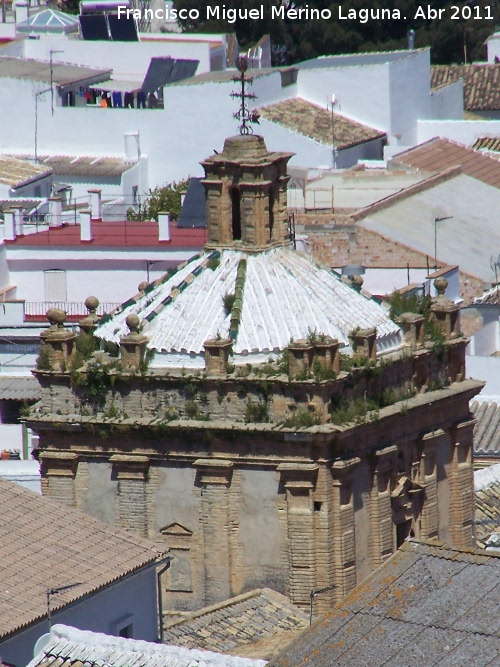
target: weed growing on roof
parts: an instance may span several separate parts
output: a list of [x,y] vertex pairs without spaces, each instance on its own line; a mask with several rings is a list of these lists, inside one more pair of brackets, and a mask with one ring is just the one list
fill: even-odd
[[39,354],[36,360],[36,369],[44,371],[48,371],[52,370],[49,351],[45,345],[42,345],[40,348]]
[[254,402],[249,399],[247,402],[245,413],[245,423],[265,423],[269,422],[269,405],[267,400],[261,400],[258,402]]
[[285,427],[301,429],[299,428],[308,428],[322,423],[320,417],[315,410],[311,410],[307,408],[299,408],[281,424]]

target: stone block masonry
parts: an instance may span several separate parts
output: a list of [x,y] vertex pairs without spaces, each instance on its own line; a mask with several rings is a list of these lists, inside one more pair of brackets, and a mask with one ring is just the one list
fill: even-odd
[[[313,590],[330,589],[314,597],[314,614],[326,611],[394,551],[405,537],[436,538],[463,548],[472,546],[472,425],[468,404],[482,383],[464,379],[465,339],[457,336],[436,349],[433,343],[410,340],[399,352],[375,361],[340,359],[342,371],[335,372],[338,351],[331,340],[329,361],[317,367],[320,376],[314,377],[314,345],[308,346],[306,366],[303,356],[298,380],[278,369],[266,376],[261,371],[217,366],[212,373],[108,368],[103,390],[98,397],[89,396],[83,368],[77,385],[67,370],[37,371],[43,393],[28,422],[40,438],[43,492],[110,522],[163,541],[172,550],[176,563],[165,584],[164,608],[192,610],[260,586],[274,587],[306,610]],[[370,409],[354,411],[365,403]],[[445,478],[437,473],[444,466]]]

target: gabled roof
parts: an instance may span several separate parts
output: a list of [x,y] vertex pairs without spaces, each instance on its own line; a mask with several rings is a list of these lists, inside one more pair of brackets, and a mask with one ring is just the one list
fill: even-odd
[[309,625],[309,616],[294,605],[284,596],[270,589],[265,588],[255,590],[200,610],[165,627],[164,642],[191,648],[199,648],[229,652],[235,655],[244,655],[268,659],[279,647],[283,647],[294,636]]
[[32,376],[27,376],[17,377],[5,375],[0,375],[0,400],[6,400],[27,401],[39,399],[41,394],[41,388],[36,378]]
[[158,223],[154,221],[139,222],[121,221],[113,221],[111,222],[94,222],[92,226],[93,241],[81,242],[79,225],[65,225],[58,227],[52,227],[47,230],[34,234],[19,236],[13,241],[3,241],[10,247],[59,247],[63,248],[72,247],[140,248],[147,247],[183,248],[192,248],[193,252],[203,246],[206,240],[206,229],[178,229],[175,225],[171,225],[171,240],[167,242],[159,242]]
[[[354,216],[359,226],[374,232],[405,247],[410,248],[433,260],[436,248],[439,265],[459,265],[461,271],[486,282],[494,281],[494,273],[490,265],[492,249],[500,246],[500,230],[498,224],[498,212],[500,205],[500,188],[492,186],[463,173],[459,173],[419,192],[417,188],[409,188],[410,196],[395,195],[390,206],[377,203]],[[438,241],[435,245],[435,228]]]
[[[38,165],[42,168],[44,166],[51,169],[56,176],[70,175],[81,176],[98,176],[119,177],[126,171],[136,164],[136,160],[131,160],[119,157],[107,156],[83,155],[38,155]],[[4,157],[22,159],[29,157],[24,155],[13,155]]]
[[154,543],[108,525],[61,503],[28,490],[16,484],[0,479],[1,512],[0,517],[0,561],[3,573],[0,585],[0,638],[4,638],[46,617],[47,611],[46,590],[75,583],[79,584],[52,597],[51,609],[55,611],[96,591],[155,561],[161,551]]
[[470,111],[500,110],[500,66],[493,64],[473,64],[469,65],[436,65],[431,67],[431,88],[437,88],[462,79],[464,87],[464,108]]
[[[42,82],[50,85],[51,79],[51,69],[49,61],[40,61],[32,59],[12,57],[10,56],[0,56],[0,77],[13,78],[19,80],[33,81]],[[95,83],[109,79],[112,70],[97,69],[75,65],[60,63],[53,63],[52,68],[52,81],[57,85],[61,87],[68,86],[74,84],[86,84]]]
[[49,176],[53,173],[51,168],[30,161],[9,156],[0,156],[0,183],[7,185],[14,189],[27,185],[41,179]]
[[500,151],[500,137],[496,136],[484,136],[476,139],[472,147],[475,150],[487,151],[496,153]]
[[[293,98],[260,108],[259,112],[264,119],[284,126],[294,131],[302,134],[320,143],[332,146],[332,115],[330,111],[301,98]],[[338,114],[334,114],[334,136],[336,148],[341,150],[387,136],[385,132],[369,127]]]
[[116,342],[129,332],[125,322],[128,315],[135,313],[145,322],[142,331],[149,339],[149,347],[162,353],[203,355],[204,341],[218,336],[229,337],[233,315],[224,306],[224,295],[235,293],[237,276],[245,272],[237,330],[234,336],[233,350],[236,355],[268,353],[283,351],[291,340],[304,339],[313,331],[337,338],[341,343],[348,344],[348,334],[352,329],[377,327],[379,349],[394,349],[400,344],[400,329],[388,318],[388,311],[374,300],[360,293],[334,273],[312,262],[309,258],[288,248],[284,247],[258,253],[247,253],[236,250],[224,250],[201,254],[180,267],[174,275],[168,275],[151,284],[146,290],[127,301],[108,321],[102,323],[95,333],[99,337]]
[[475,515],[475,534],[476,540],[479,546],[486,548],[489,541],[489,537],[494,533],[500,533],[500,464],[488,466],[480,470],[475,471],[474,475],[475,497],[476,508]]
[[496,612],[500,605],[500,557],[491,552],[459,550],[437,544],[408,541],[376,571],[359,585],[335,608],[293,642],[269,667],[330,667],[335,664],[344,667],[384,667],[391,665],[409,667],[487,667],[495,667],[500,661],[500,618]]
[[207,651],[188,649],[175,646],[167,646],[139,640],[121,638],[88,631],[82,631],[74,628],[58,624],[52,627],[48,644],[29,664],[27,667],[101,667],[264,667],[266,661],[235,657]]
[[470,409],[476,420],[476,424],[474,428],[474,452],[476,456],[486,456],[500,458],[500,406],[495,402],[475,400],[471,402]]
[[500,161],[481,152],[450,140],[437,137],[396,155],[392,158],[392,162],[402,164],[408,167],[429,171],[440,171],[453,167],[460,166],[463,173],[483,182],[500,188]]

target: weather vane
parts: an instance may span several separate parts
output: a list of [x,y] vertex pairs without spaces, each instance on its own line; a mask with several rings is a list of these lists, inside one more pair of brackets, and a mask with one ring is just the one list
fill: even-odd
[[240,56],[238,59],[238,69],[241,75],[233,77],[233,82],[239,82],[241,86],[241,92],[231,92],[231,98],[240,98],[240,109],[232,115],[240,122],[239,129],[240,135],[248,135],[254,133],[251,124],[259,124],[259,115],[257,111],[250,111],[247,104],[248,100],[255,100],[257,96],[246,91],[246,84],[251,85],[253,82],[253,78],[247,77],[245,75],[248,65],[248,60],[246,56]]

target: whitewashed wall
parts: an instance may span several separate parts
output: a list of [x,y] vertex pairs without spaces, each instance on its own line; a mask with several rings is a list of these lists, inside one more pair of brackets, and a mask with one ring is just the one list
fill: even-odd
[[417,136],[417,120],[431,117],[430,88],[430,49],[423,49],[411,53],[405,57],[394,61],[389,64],[390,123],[389,134],[398,137],[398,141],[411,144],[416,142]]
[[113,78],[122,80],[142,81],[146,73],[152,57],[167,57],[199,60],[198,74],[210,71],[210,44],[201,42],[164,41],[132,42],[109,42],[63,39],[57,38],[37,40],[24,40],[24,57],[49,61],[51,49],[64,52],[53,54],[53,62],[69,63],[101,69],[113,69]]
[[435,120],[463,120],[463,80],[458,80],[445,87],[437,89],[431,93],[431,118]]
[[[156,577],[154,568],[143,568],[143,570],[122,580],[63,609],[52,613],[52,624],[61,623],[81,629],[108,634],[116,634],[116,621],[129,614],[134,627],[133,638],[154,641],[158,638],[157,621],[157,609]],[[33,648],[38,638],[49,631],[48,622],[44,621],[31,626],[15,635],[10,639],[0,642],[0,653],[4,661],[18,665],[26,665],[33,657]]]
[[485,136],[500,136],[500,120],[463,121],[457,120],[429,120],[427,121],[418,121],[417,143],[421,143],[429,140],[435,137],[443,137],[467,145],[472,144],[478,137]]
[[381,64],[332,68],[305,69],[299,70],[298,81],[298,94],[305,99],[322,106],[330,103],[333,93],[340,104],[339,112],[355,120],[386,131],[390,131],[389,76],[389,64]]

